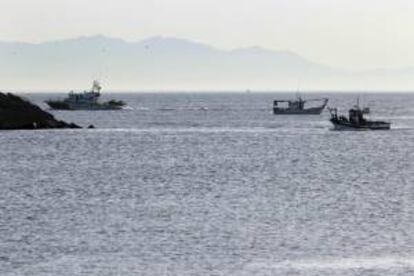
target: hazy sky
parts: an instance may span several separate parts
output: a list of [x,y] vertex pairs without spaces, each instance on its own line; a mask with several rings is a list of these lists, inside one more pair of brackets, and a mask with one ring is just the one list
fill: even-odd
[[353,69],[365,69],[383,67],[391,68],[414,66],[414,1],[410,0],[0,0],[0,40],[36,42],[89,35],[100,34],[132,40],[137,40],[156,35],[170,36],[200,41],[220,48],[229,49],[257,45],[267,48],[291,50],[313,61],[337,67]]

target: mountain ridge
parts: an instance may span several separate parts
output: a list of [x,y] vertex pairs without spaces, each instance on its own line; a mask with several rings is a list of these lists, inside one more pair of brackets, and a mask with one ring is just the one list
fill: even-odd
[[63,90],[84,86],[95,78],[105,79],[111,89],[166,90],[170,89],[205,90],[297,90],[300,82],[301,89],[307,90],[346,89],[399,89],[406,90],[414,85],[414,68],[380,69],[353,72],[313,62],[290,50],[274,50],[255,46],[226,50],[219,49],[207,44],[179,38],[159,36],[133,41],[99,35],[36,43],[16,42],[0,42],[0,82],[5,89],[59,89]]

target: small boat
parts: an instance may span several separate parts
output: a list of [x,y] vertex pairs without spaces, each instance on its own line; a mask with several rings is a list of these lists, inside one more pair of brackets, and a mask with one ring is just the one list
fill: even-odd
[[368,120],[364,118],[364,114],[370,113],[370,110],[365,108],[363,109],[360,108],[359,105],[355,105],[354,107],[349,110],[348,118],[342,115],[338,116],[337,109],[330,109],[331,116],[330,121],[334,126],[334,130],[389,130],[391,127],[391,123],[383,121],[374,121]]
[[105,102],[99,102],[99,98],[101,95],[101,90],[102,88],[98,81],[94,80],[92,88],[90,91],[85,91],[82,93],[74,93],[72,90],[68,95],[68,97],[62,100],[48,100],[44,103],[48,104],[51,109],[62,110],[118,110],[122,108],[126,104],[122,101],[116,100],[112,100]]
[[[275,100],[273,104],[273,113],[279,115],[318,115],[322,113],[328,102],[328,98],[303,100],[300,96],[295,100]],[[305,108],[305,104],[309,102],[321,102],[321,104],[315,107],[311,107]],[[287,104],[287,106],[282,106],[279,104]]]

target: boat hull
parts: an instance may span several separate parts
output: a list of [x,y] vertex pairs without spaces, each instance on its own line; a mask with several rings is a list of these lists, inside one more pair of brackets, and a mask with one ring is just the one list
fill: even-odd
[[374,121],[368,122],[364,124],[353,124],[349,122],[344,122],[333,120],[331,118],[331,123],[333,124],[334,128],[334,130],[345,131],[354,131],[375,130],[390,130],[392,125],[388,122]]
[[321,114],[325,107],[326,106],[320,106],[322,107],[317,107],[299,110],[295,109],[284,108],[280,108],[274,107],[273,109],[273,113],[276,115],[317,115]]
[[70,106],[66,103],[65,102],[53,101],[48,101],[44,102],[52,109],[63,110],[70,110]]
[[118,110],[122,109],[123,105],[118,105],[106,103],[92,104],[72,104],[62,101],[46,101],[46,103],[51,109],[58,110]]

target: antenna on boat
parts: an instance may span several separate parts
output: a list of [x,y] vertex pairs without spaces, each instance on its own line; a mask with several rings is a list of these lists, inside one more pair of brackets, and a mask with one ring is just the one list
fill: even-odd
[[98,93],[98,95],[101,91],[102,87],[99,82],[98,80],[94,80],[93,82],[92,91]]
[[357,96],[357,100],[356,105],[355,107],[359,109],[360,107],[359,102],[360,104],[360,96]]
[[300,92],[299,94],[301,83],[301,78],[299,77],[297,81],[297,82],[296,97],[300,99]]

